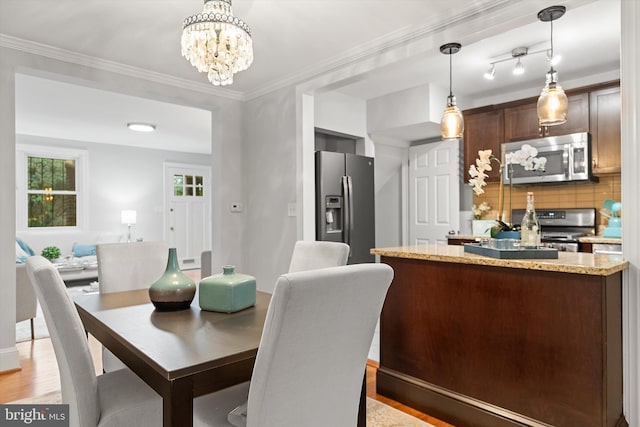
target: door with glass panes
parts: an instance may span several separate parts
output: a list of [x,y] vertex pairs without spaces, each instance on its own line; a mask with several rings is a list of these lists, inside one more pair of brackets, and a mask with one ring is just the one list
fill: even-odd
[[200,256],[202,251],[211,249],[210,167],[198,165],[172,164],[167,163],[165,167],[166,198],[165,219],[165,236],[171,247],[176,247],[181,269],[191,269],[200,268]]

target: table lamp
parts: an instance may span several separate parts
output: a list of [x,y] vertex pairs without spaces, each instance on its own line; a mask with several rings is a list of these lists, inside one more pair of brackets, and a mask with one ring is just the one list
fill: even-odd
[[134,210],[122,210],[121,213],[121,223],[127,225],[128,229],[127,242],[131,242],[131,231],[132,225],[136,224],[136,211]]

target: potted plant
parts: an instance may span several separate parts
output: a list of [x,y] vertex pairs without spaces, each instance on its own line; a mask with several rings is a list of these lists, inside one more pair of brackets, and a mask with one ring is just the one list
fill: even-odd
[[42,250],[41,254],[42,256],[50,261],[52,261],[59,258],[61,254],[61,252],[59,248],[55,246],[47,246]]

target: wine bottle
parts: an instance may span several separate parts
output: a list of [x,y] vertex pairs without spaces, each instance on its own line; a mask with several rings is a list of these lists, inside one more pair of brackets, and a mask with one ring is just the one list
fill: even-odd
[[538,248],[541,244],[541,233],[539,221],[535,211],[534,202],[534,192],[527,192],[527,207],[521,223],[521,246],[527,248]]

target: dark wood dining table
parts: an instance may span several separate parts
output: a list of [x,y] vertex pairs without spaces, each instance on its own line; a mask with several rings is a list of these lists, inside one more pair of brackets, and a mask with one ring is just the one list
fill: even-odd
[[[74,302],[86,330],[121,360],[163,398],[163,426],[189,427],[193,425],[193,398],[250,380],[257,351],[271,295],[258,291],[256,305],[235,313],[219,313],[200,310],[196,298],[189,309],[170,312],[160,312],[155,310],[149,299],[148,290],[139,290],[105,294],[93,293],[74,296]],[[363,383],[357,427],[364,427],[366,423],[365,381]]]

